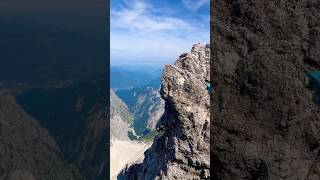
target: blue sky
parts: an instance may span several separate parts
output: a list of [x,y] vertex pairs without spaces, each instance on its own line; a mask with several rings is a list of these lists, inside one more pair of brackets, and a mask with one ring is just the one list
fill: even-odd
[[192,44],[199,43],[208,43],[210,38],[210,11],[209,0],[111,0],[111,35],[111,65],[132,64],[164,64],[173,63],[178,56],[182,53],[187,52],[191,49]]

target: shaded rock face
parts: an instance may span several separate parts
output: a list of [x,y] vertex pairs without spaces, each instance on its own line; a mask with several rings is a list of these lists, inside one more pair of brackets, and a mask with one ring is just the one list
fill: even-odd
[[53,138],[49,135],[47,130],[40,126],[40,124],[27,114],[24,111],[16,102],[14,97],[10,95],[8,91],[4,90],[0,90],[0,170],[0,180],[17,180],[21,179],[32,180],[39,180],[54,179],[69,180],[82,179],[79,175],[77,169],[69,165],[63,160],[62,153]]
[[272,1],[267,0],[255,1],[248,0],[234,1],[217,0],[211,3],[212,16],[211,29],[212,58],[211,79],[212,83],[217,85],[212,97],[211,151],[212,155],[211,164],[213,170],[211,175],[213,179],[221,180],[236,179],[288,179],[292,180],[305,179],[309,180],[320,179],[319,145],[320,141],[320,115],[319,108],[313,100],[314,90],[308,86],[309,80],[306,73],[320,69],[320,56],[319,52],[320,38],[320,2],[315,0],[287,1],[288,0]]
[[107,131],[108,118],[106,117],[107,113],[106,88],[104,79],[94,79],[76,83],[66,87],[54,88],[35,88],[15,96],[20,105],[42,125],[46,128],[57,143],[63,154],[63,158],[70,164],[77,166],[83,176],[88,180],[97,179],[101,176],[101,166],[108,162],[106,149],[109,145],[108,143],[109,137]]
[[79,135],[79,139],[75,148],[72,154],[73,162],[79,167],[82,173],[86,180],[91,180],[104,179],[109,176],[107,176],[107,172],[106,166],[109,159],[109,140],[109,135],[107,131],[108,118],[107,117],[107,109],[104,105],[96,104],[91,110],[86,120],[86,124],[83,130]]
[[132,111],[135,117],[135,121],[133,125],[139,134],[140,133],[147,129],[154,130],[157,123],[162,116],[164,112],[165,106],[164,100],[161,97],[159,92],[159,88],[151,87],[146,87],[145,89],[140,92],[136,94],[136,102],[133,108],[132,107]]
[[210,69],[209,64],[210,50],[208,46],[198,44],[193,46],[191,52],[184,54],[179,57],[174,65],[166,65],[163,74],[162,80],[161,95],[165,102],[165,111],[163,116],[157,126],[159,134],[155,139],[152,147],[145,152],[145,160],[140,164],[136,164],[124,169],[117,179],[204,179],[209,178],[210,159],[209,144],[210,132],[209,95],[206,87],[205,80],[209,80]]
[[149,117],[148,120],[148,124],[147,128],[150,129],[154,130],[155,129],[157,124],[163,115],[164,113],[165,108],[165,104],[164,100],[160,97],[160,95],[157,90],[156,92],[154,92],[157,94],[153,94],[156,100],[156,103],[150,106],[149,109],[148,113]]

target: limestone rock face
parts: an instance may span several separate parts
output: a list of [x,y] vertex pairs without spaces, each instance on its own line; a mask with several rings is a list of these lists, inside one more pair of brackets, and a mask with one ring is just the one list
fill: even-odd
[[24,111],[16,102],[14,97],[10,95],[8,91],[1,89],[0,92],[0,179],[21,180],[19,179],[34,180],[58,179],[65,180],[71,180],[82,179],[79,175],[79,173],[76,168],[70,166],[63,160],[62,153],[53,138],[49,135],[47,130],[43,128],[40,124],[27,114]]
[[161,95],[165,102],[165,111],[163,116],[158,123],[157,127],[159,135],[155,139],[151,148],[145,152],[145,158],[142,163],[133,165],[123,170],[118,179],[204,179],[209,178],[210,158],[209,146],[210,136],[210,119],[209,106],[210,100],[205,81],[210,79],[209,75],[210,71],[209,63],[210,59],[210,50],[208,45],[195,44],[190,53],[183,54],[179,57],[174,65],[166,65],[164,69],[162,80]]
[[314,92],[308,85],[309,81],[306,73],[320,69],[320,56],[319,52],[320,36],[320,2],[315,0],[287,1],[289,0],[272,1],[268,0],[254,1],[249,0],[233,1],[216,0],[211,4],[212,16],[211,29],[212,59],[211,78],[212,84],[216,84],[216,89],[212,97],[211,151],[213,155],[211,159],[213,170],[212,178],[217,180],[242,179],[288,179],[292,180],[305,179],[309,180],[320,179],[320,159],[319,155],[320,131],[320,114],[319,107],[314,101]]

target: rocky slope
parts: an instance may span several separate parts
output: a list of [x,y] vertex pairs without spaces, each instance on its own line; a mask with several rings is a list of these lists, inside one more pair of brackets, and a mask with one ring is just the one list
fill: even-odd
[[110,131],[111,139],[115,138],[119,140],[125,140],[123,141],[129,140],[128,133],[130,131],[130,127],[133,122],[133,116],[124,102],[117,96],[113,90],[110,90]]
[[107,172],[109,157],[109,135],[107,131],[108,120],[107,115],[107,110],[105,105],[96,104],[91,110],[85,124],[83,131],[79,135],[78,141],[76,146],[71,156],[72,158],[72,162],[76,164],[80,169],[86,180],[91,180],[104,179],[108,176]]
[[155,129],[155,127],[157,123],[163,114],[164,112],[164,102],[160,95],[159,90],[158,88],[152,87],[146,87],[143,91],[137,94],[136,95],[136,101],[135,105],[133,109],[133,113],[135,117],[135,122],[134,124],[137,129]]
[[193,46],[191,52],[184,54],[179,57],[174,65],[166,65],[163,73],[162,82],[161,95],[165,102],[165,111],[163,116],[158,125],[159,134],[155,139],[152,147],[145,152],[145,160],[141,163],[135,164],[125,169],[119,174],[118,179],[202,179],[209,178],[210,157],[209,154],[210,119],[209,108],[209,95],[206,89],[205,80],[209,80],[210,69],[209,64],[209,59],[210,52],[209,47],[197,44]]
[[108,145],[109,136],[106,132],[108,122],[106,116],[107,107],[106,94],[107,89],[105,83],[105,79],[98,76],[89,80],[78,83],[74,83],[65,87],[49,88],[35,88],[24,92],[16,96],[18,103],[44,127],[49,131],[50,135],[54,138],[62,152],[65,160],[70,164],[74,164],[81,170],[81,174],[88,180],[100,178],[101,172],[101,166],[107,162],[106,150]]
[[0,168],[0,180],[17,180],[21,179],[36,180],[56,179],[67,180],[83,179],[79,175],[79,173],[76,169],[67,164],[63,159],[62,153],[53,138],[49,135],[47,130],[40,126],[40,124],[27,114],[24,111],[16,102],[14,97],[10,95],[8,91],[1,89],[0,92]]
[[234,0],[230,1],[216,0],[211,5],[212,15],[211,30],[212,58],[211,79],[216,88],[212,98],[211,151],[212,155],[211,164],[213,170],[211,175],[213,179],[221,180],[238,179],[286,179],[294,180],[303,179],[310,180],[320,179],[320,158],[319,154],[320,146],[320,115],[319,108],[313,100],[314,92],[308,85],[309,81],[306,73],[320,69],[320,56],[319,52],[320,44],[320,2],[316,0],[307,0],[293,1],[283,0],[277,1],[263,0],[259,1],[243,0]]
[[163,115],[164,113],[165,107],[165,103],[163,99],[161,97],[160,99],[160,94],[158,94],[158,91],[156,91],[155,98],[157,98],[154,104],[148,109],[149,111],[148,118],[147,122],[148,122],[147,128],[153,130],[155,129],[157,124]]
[[122,100],[127,104],[134,117],[133,127],[135,128],[137,134],[141,135],[146,133],[146,131],[154,130],[157,123],[162,116],[164,112],[164,101],[161,97],[159,91],[159,85],[157,86],[148,86],[117,91],[117,93]]

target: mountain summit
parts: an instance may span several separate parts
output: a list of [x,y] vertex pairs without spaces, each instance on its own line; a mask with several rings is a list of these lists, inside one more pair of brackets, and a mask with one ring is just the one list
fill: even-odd
[[155,139],[153,145],[145,153],[145,158],[143,162],[139,164],[135,164],[123,170],[117,179],[209,179],[210,157],[209,147],[210,141],[210,100],[208,91],[206,85],[206,81],[209,81],[210,67],[210,50],[209,45],[196,44],[192,48],[191,52],[183,54],[179,57],[174,65],[166,65],[162,77],[162,85],[160,93],[165,102],[165,111],[163,116],[157,126],[158,135]]

